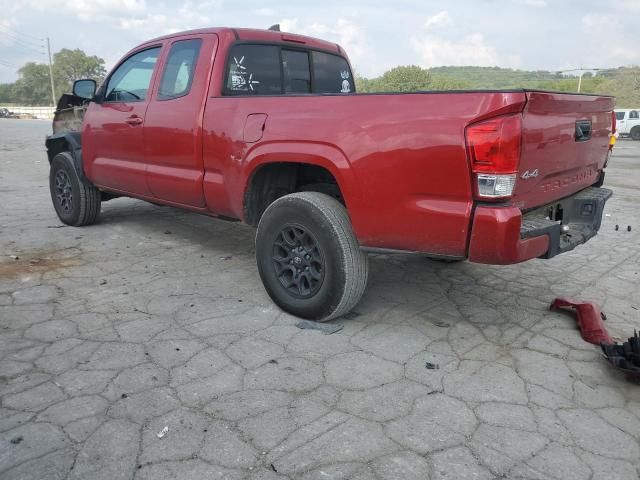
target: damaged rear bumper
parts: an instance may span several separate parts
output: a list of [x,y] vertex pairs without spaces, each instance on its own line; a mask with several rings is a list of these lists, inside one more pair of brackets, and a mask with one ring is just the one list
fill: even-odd
[[601,224],[605,203],[612,195],[612,191],[606,188],[590,187],[571,196],[523,214],[517,207],[478,206],[475,211],[469,248],[469,260],[476,263],[497,264],[501,265],[518,263],[534,258],[550,258],[573,249],[577,246],[584,243],[597,234]]

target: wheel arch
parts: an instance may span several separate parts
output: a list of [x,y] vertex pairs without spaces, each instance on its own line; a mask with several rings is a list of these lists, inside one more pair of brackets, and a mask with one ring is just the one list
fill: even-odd
[[82,161],[82,149],[81,132],[66,132],[48,136],[45,142],[49,164],[50,164],[55,156],[63,152],[69,152],[73,160],[73,165],[80,179],[85,181],[85,178]]
[[329,145],[316,143],[312,144],[291,142],[283,144],[268,144],[257,148],[248,154],[244,167],[244,182],[242,199],[244,220],[251,225],[256,225],[267,206],[281,196],[298,191],[296,180],[301,167],[307,174],[315,168],[322,179],[335,183],[340,196],[340,200],[350,213],[359,202],[359,192],[350,163],[339,149]]

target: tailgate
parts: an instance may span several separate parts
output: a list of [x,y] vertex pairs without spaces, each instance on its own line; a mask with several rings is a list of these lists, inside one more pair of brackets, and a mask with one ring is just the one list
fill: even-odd
[[597,182],[608,155],[609,136],[611,132],[614,97],[527,91],[527,103],[523,111],[522,130],[522,150],[519,171],[513,197],[514,204],[522,209],[528,209],[550,203],[573,194]]

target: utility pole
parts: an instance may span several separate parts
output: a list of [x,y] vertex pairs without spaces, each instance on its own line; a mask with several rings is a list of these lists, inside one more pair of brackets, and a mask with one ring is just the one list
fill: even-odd
[[577,93],[580,93],[581,89],[582,78],[585,72],[581,71],[579,76],[579,80],[577,89]]
[[55,107],[56,105],[56,98],[54,84],[52,65],[52,58],[51,53],[50,40],[48,36],[47,38],[48,59],[49,61],[49,69],[51,86],[52,102],[52,106]]

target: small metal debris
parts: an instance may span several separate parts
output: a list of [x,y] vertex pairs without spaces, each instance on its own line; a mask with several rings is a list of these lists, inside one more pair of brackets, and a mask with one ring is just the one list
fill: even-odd
[[14,255],[10,255],[10,259],[11,258],[14,260],[19,260],[19,256]]
[[128,398],[128,395],[125,393],[124,392],[121,396],[122,399],[124,399]]
[[343,324],[314,322],[315,321],[304,320],[300,320],[294,325],[300,329],[308,329],[321,331],[323,334],[327,335],[335,333],[343,329],[344,325]]
[[615,231],[619,231],[619,225],[616,224],[615,227]]
[[167,231],[164,231],[164,234],[169,235],[173,233],[169,230],[165,230]]
[[104,279],[100,281],[100,285],[103,286],[101,285],[106,285],[107,283],[108,282]]
[[270,466],[273,471],[277,473],[277,469],[275,467],[273,463],[271,463]]
[[428,362],[426,362],[425,367],[429,370],[435,370],[439,369],[439,365],[434,363]]
[[432,322],[435,326],[440,327],[446,328],[450,327],[450,323],[442,321],[436,321]]
[[229,260],[233,258],[232,255],[228,255],[226,256],[222,256],[218,258],[222,261],[226,261]]
[[629,224],[627,227],[627,231],[630,232],[631,232],[632,228]]
[[169,428],[170,427],[166,426],[158,433],[157,432],[157,437],[161,439],[166,436],[169,430]]
[[9,442],[16,445],[19,444],[24,440],[22,436],[17,436],[19,437],[12,438]]

